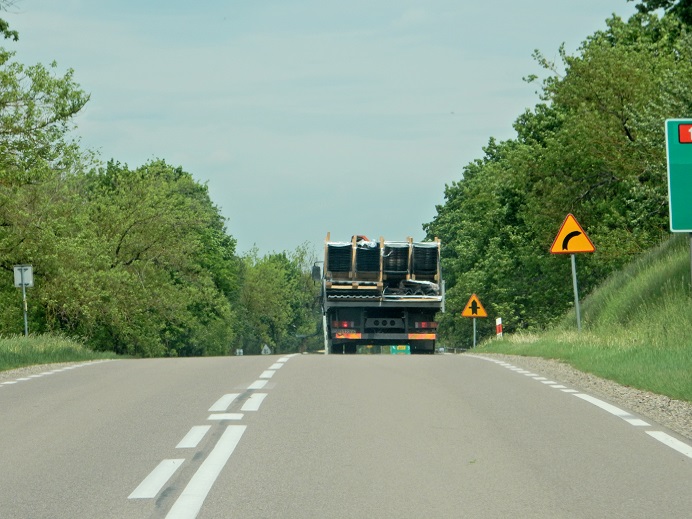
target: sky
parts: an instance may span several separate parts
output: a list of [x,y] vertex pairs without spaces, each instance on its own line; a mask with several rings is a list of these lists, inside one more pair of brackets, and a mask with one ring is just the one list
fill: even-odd
[[294,250],[303,244],[320,256],[327,232],[333,241],[348,241],[355,234],[395,241],[425,238],[423,224],[433,221],[437,205],[443,204],[445,186],[461,180],[464,166],[481,157],[490,137],[502,140],[516,137],[512,125],[517,117],[540,102],[536,85],[522,79],[532,74],[545,75],[532,56],[536,48],[552,60],[563,42],[572,54],[589,35],[606,27],[605,20],[613,14],[626,18],[636,11],[626,0],[348,0],[36,0],[15,0],[13,7],[1,14],[19,34],[19,43],[5,42],[23,64],[57,62],[59,72],[74,68],[75,80],[92,98],[76,119],[76,136],[104,162],[113,159],[135,168],[157,158],[182,168],[207,187],[242,255],[255,247],[260,255]]

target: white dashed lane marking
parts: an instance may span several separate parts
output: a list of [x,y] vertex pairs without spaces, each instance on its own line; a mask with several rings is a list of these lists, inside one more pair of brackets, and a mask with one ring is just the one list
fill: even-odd
[[607,412],[624,420],[634,426],[649,426],[650,424],[633,416],[633,415],[613,405],[586,394],[576,393],[575,396],[584,400],[602,409]]
[[661,431],[646,431],[647,434],[668,446],[690,458],[692,458],[692,447],[681,441]]
[[208,417],[208,420],[242,420],[244,415],[241,413],[219,413],[217,414],[213,414]]
[[[194,519],[199,512],[210,490],[232,454],[246,429],[246,425],[228,425],[224,430],[220,438],[195,473],[166,516],[171,519]],[[130,495],[128,499],[155,498],[185,460],[179,459],[166,459],[161,462]],[[208,421],[242,420],[245,414],[226,412],[237,400],[241,393],[229,393],[220,397],[209,409],[212,414],[207,417]],[[195,449],[211,429],[213,425],[193,426],[175,448],[179,449]],[[263,372],[257,380],[248,386],[248,392],[264,388],[270,378],[294,355],[289,355],[281,358],[268,369]],[[252,392],[242,406],[242,411],[258,411],[267,394]],[[213,427],[223,427],[222,423]]]
[[243,411],[258,411],[260,406],[267,395],[266,393],[253,393],[250,397],[244,404],[241,409]]
[[29,375],[25,377],[21,377],[14,380],[4,381],[6,382],[0,382],[0,387],[8,385],[14,385],[20,382],[24,382],[29,381],[58,373],[93,365],[99,364],[104,362],[108,362],[108,360],[99,360],[101,361],[86,362],[86,363],[69,366],[40,373],[39,374]]
[[[604,401],[565,386],[533,373],[523,370],[503,361],[477,355],[470,355],[473,357],[492,362],[511,370],[529,377],[550,387],[572,395],[592,404],[607,412],[624,420],[631,425],[637,427],[651,427],[650,424],[626,411]],[[664,432],[660,431],[644,431],[650,436],[667,446],[672,448],[690,458],[692,458],[692,446],[671,436]]]
[[192,519],[196,517],[214,483],[238,444],[247,426],[243,425],[228,426],[211,452],[194,475],[167,515],[166,519]]
[[164,459],[140,484],[130,495],[128,499],[143,499],[154,498],[165,484],[183,463],[185,459]]
[[257,380],[254,382],[249,386],[248,385],[248,390],[252,390],[263,389],[266,385],[268,381],[266,380]]
[[180,449],[187,448],[196,448],[201,440],[202,440],[211,427],[210,425],[205,425],[201,426],[193,426],[186,436],[179,442],[176,448]]
[[223,396],[214,404],[209,408],[208,412],[222,412],[226,411],[231,404],[239,395],[239,393],[233,393],[231,394],[227,394]]

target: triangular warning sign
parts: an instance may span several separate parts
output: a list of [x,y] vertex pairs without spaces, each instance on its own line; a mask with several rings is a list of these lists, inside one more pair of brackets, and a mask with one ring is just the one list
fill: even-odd
[[572,214],[568,214],[561,227],[550,249],[550,253],[557,254],[590,253],[595,251],[595,247],[580,225]]
[[462,312],[462,317],[470,317],[474,318],[481,317],[489,317],[486,311],[482,305],[476,294],[474,293],[469,300],[467,304]]

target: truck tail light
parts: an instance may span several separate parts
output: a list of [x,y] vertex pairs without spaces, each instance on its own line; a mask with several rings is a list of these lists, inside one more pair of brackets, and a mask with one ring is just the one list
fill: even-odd
[[439,326],[437,322],[415,322],[414,324],[416,329],[435,329]]
[[350,328],[355,328],[355,322],[351,321],[333,321],[332,324],[332,328],[341,328],[345,329]]

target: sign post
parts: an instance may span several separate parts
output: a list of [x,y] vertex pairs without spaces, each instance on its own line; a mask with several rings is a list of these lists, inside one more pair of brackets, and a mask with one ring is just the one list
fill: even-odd
[[473,318],[473,348],[475,348],[477,343],[477,335],[476,318],[480,317],[484,318],[489,316],[477,296],[474,292],[469,300],[461,314],[462,317],[466,317]]
[[26,287],[33,287],[33,271],[31,265],[16,265],[14,268],[14,283],[15,287],[22,287],[24,323],[24,328],[25,336],[28,336],[28,308],[26,294]]
[[670,228],[672,232],[683,232],[690,233],[691,263],[691,273],[692,271],[692,204],[689,200],[692,200],[692,119],[668,119],[665,123],[668,181]]
[[575,253],[591,253],[595,251],[595,247],[573,215],[568,213],[550,249],[551,254],[570,254],[571,258],[572,274],[577,328],[580,333],[581,330],[581,320],[576,267]]

